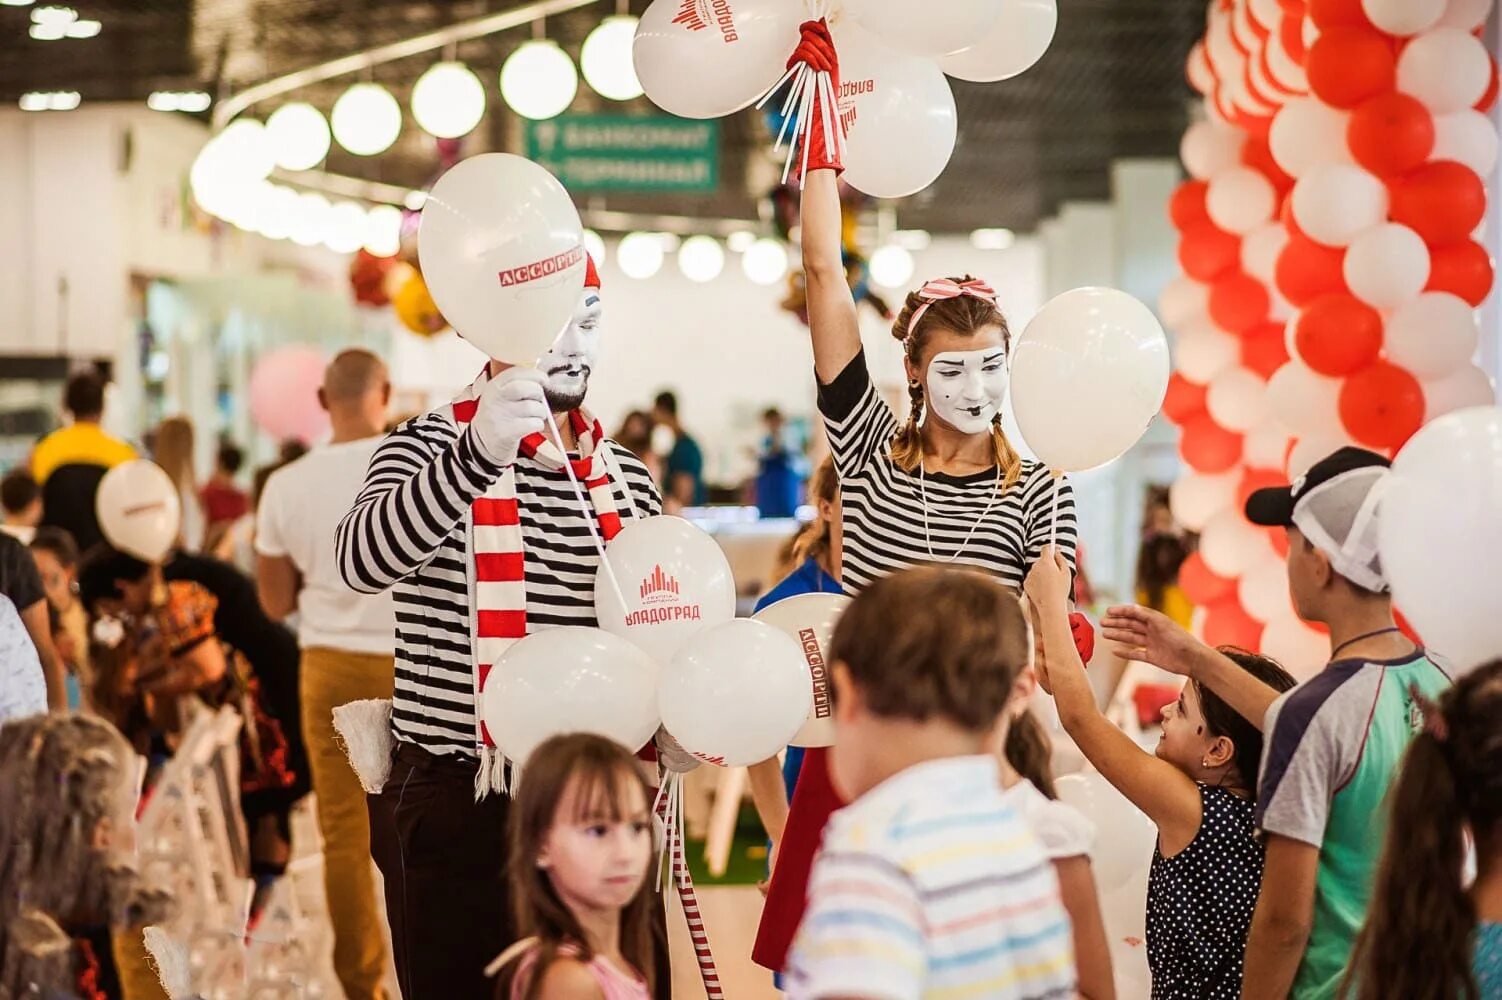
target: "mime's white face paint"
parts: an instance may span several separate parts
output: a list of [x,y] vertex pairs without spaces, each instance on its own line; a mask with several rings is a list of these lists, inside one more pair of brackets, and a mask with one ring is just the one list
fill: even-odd
[[1004,347],[999,345],[987,349],[958,352],[943,352],[935,355],[928,367],[926,385],[928,401],[934,413],[957,430],[966,434],[976,434],[987,430],[1000,410],[1006,395],[1008,377]]
[[545,393],[551,408],[556,411],[575,409],[582,404],[598,354],[600,340],[601,300],[599,288],[586,287],[581,294],[570,322],[551,348],[539,362],[539,368],[546,378]]

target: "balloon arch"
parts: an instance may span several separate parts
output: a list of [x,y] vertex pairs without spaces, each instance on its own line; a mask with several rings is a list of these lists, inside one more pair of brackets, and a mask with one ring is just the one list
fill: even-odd
[[1289,481],[1339,445],[1354,444],[1392,455],[1423,425],[1457,409],[1494,402],[1491,380],[1473,361],[1479,334],[1475,311],[1492,289],[1493,263],[1478,239],[1487,204],[1484,183],[1496,167],[1498,133],[1487,115],[1499,91],[1497,65],[1478,38],[1493,0],[1217,0],[1208,7],[1206,33],[1189,56],[1187,72],[1204,114],[1185,132],[1180,153],[1189,176],[1169,201],[1183,274],[1164,290],[1159,311],[1176,338],[1177,362],[1163,410],[1181,429],[1180,453],[1187,471],[1171,488],[1171,510],[1182,527],[1202,534],[1199,550],[1183,565],[1181,585],[1200,610],[1198,627],[1206,641],[1263,651],[1306,671],[1327,658],[1327,641],[1295,615],[1286,584],[1283,532],[1252,527],[1240,512],[1250,490]]

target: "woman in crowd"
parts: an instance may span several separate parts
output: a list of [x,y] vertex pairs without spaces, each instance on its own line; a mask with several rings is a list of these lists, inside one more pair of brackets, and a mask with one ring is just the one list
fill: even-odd
[[63,528],[45,527],[38,530],[30,545],[52,611],[55,615],[54,643],[68,670],[69,708],[88,709],[94,680],[89,658],[88,615],[77,595],[77,576],[78,550],[71,535]]
[[[1436,704],[1421,703],[1425,727],[1410,745],[1395,786],[1388,792],[1391,814],[1374,897],[1348,973],[1344,994],[1366,1000],[1401,996],[1407,1000],[1487,1000],[1502,996],[1502,660],[1496,660],[1462,677]],[[1475,847],[1476,877],[1468,887],[1466,883],[1467,844]]]
[[1136,574],[1136,602],[1166,615],[1184,629],[1190,626],[1193,606],[1178,583],[1179,570],[1188,554],[1184,539],[1177,533],[1154,531],[1145,535],[1139,549]]
[[647,468],[652,475],[654,481],[660,481],[663,472],[662,458],[653,447],[653,437],[654,423],[650,413],[640,410],[634,410],[627,413],[613,439],[635,455]]
[[181,504],[181,526],[178,543],[191,550],[197,550],[203,543],[206,525],[194,463],[194,428],[187,416],[168,417],[159,425],[154,436],[153,459],[165,470],[177,489]]

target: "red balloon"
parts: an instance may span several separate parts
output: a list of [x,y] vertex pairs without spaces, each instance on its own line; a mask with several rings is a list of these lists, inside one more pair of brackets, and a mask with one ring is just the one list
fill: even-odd
[[1207,283],[1212,282],[1239,261],[1241,239],[1220,229],[1209,223],[1202,223],[1186,229],[1182,234],[1178,250],[1178,258],[1184,272],[1197,280]]
[[1322,32],[1340,26],[1357,26],[1369,29],[1373,27],[1362,8],[1361,0],[1307,0],[1306,9],[1307,15]]
[[1171,197],[1169,205],[1169,212],[1172,223],[1178,229],[1182,231],[1197,225],[1210,223],[1206,202],[1208,182],[1189,179],[1178,186]]
[[1241,360],[1243,365],[1265,379],[1270,378],[1280,368],[1290,360],[1283,324],[1274,322],[1261,324],[1243,335],[1241,346]]
[[1307,5],[1306,0],[1279,0],[1280,7],[1285,15],[1298,18],[1302,18],[1305,14]]
[[1421,166],[1433,152],[1435,141],[1434,117],[1421,102],[1405,94],[1393,92],[1379,95],[1364,102],[1354,110],[1347,126],[1347,142],[1353,156],[1360,165],[1379,175],[1401,174]]
[[1244,510],[1248,499],[1252,493],[1265,488],[1274,488],[1289,485],[1288,475],[1282,470],[1248,469],[1244,474],[1238,487],[1236,504],[1238,510]]
[[1486,195],[1483,183],[1474,171],[1457,162],[1442,160],[1425,164],[1408,174],[1389,183],[1391,197],[1390,218],[1414,230],[1432,247],[1450,244],[1467,239],[1484,218],[1486,207]]
[[1236,586],[1235,580],[1219,576],[1210,570],[1199,553],[1194,551],[1181,563],[1178,576],[1179,585],[1191,602],[1201,607],[1213,604],[1235,594]]
[[1279,36],[1284,48],[1295,63],[1302,65],[1306,62],[1307,50],[1303,35],[1303,15],[1290,15],[1283,18],[1279,26]]
[[1475,109],[1484,113],[1489,112],[1496,102],[1499,91],[1499,70],[1496,58],[1491,58],[1491,73],[1488,87],[1480,101],[1475,105]]
[[1248,138],[1243,147],[1241,157],[1243,163],[1263,174],[1273,185],[1280,195],[1284,194],[1293,187],[1294,179],[1280,168],[1272,156],[1268,142],[1264,139]]
[[1243,436],[1220,426],[1206,412],[1189,419],[1183,424],[1179,447],[1180,455],[1189,466],[1199,472],[1212,474],[1225,472],[1234,467],[1241,457],[1243,446]]
[[1343,109],[1352,109],[1371,97],[1393,89],[1395,84],[1396,58],[1389,38],[1369,27],[1340,26],[1325,30],[1308,50],[1306,68],[1311,92],[1326,104]]
[[1234,270],[1224,275],[1211,286],[1208,309],[1212,320],[1221,328],[1232,333],[1241,334],[1262,322],[1267,317],[1271,304],[1270,297],[1265,286],[1254,278],[1240,271]]
[[1347,379],[1340,390],[1339,412],[1346,431],[1358,442],[1370,448],[1383,450],[1400,448],[1421,426],[1425,411],[1425,400],[1421,385],[1415,377],[1406,370],[1385,361],[1373,365]]
[[1265,626],[1251,618],[1241,606],[1237,597],[1233,596],[1224,599],[1208,607],[1203,629],[1205,643],[1214,647],[1230,647],[1249,651],[1257,649]]
[[1344,249],[1327,247],[1317,243],[1296,231],[1290,230],[1289,240],[1280,253],[1276,264],[1275,279],[1278,288],[1285,298],[1296,307],[1304,308],[1321,295],[1346,290],[1343,273]]
[[1162,408],[1163,414],[1176,425],[1182,425],[1192,418],[1206,412],[1206,398],[1209,387],[1191,382],[1179,372],[1174,372],[1170,377]]
[[1376,361],[1383,345],[1383,325],[1381,315],[1370,306],[1345,293],[1333,293],[1322,296],[1307,306],[1295,321],[1294,346],[1302,360],[1314,371],[1329,376],[1344,376],[1359,371]]
[[1485,248],[1471,239],[1449,245],[1431,249],[1431,271],[1426,290],[1451,292],[1474,306],[1479,308],[1491,290],[1494,274],[1492,261]]
[[1410,623],[1403,615],[1400,610],[1394,607],[1393,612],[1395,624],[1397,625],[1403,635],[1416,645],[1420,646],[1424,645],[1420,636]]

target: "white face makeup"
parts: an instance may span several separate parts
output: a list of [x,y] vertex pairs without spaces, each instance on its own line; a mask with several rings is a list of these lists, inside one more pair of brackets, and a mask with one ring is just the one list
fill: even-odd
[[961,433],[974,434],[987,430],[1000,410],[1006,395],[1008,377],[1005,349],[999,345],[987,349],[958,352],[943,352],[935,355],[928,368],[926,386],[929,405],[938,416]]
[[576,409],[584,401],[590,376],[598,355],[602,306],[599,288],[586,287],[582,292],[569,324],[538,365],[546,379],[545,394],[550,407],[556,412]]

